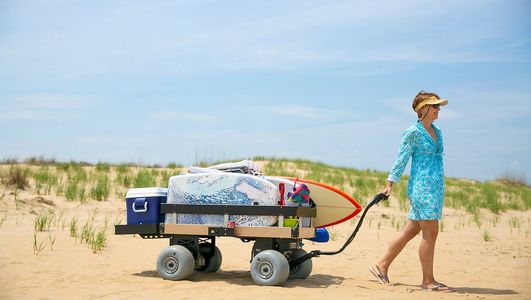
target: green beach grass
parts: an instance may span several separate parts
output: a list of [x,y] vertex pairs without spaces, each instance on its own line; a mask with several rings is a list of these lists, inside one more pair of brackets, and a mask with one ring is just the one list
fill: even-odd
[[[85,205],[89,202],[124,201],[127,190],[131,188],[160,186],[167,187],[169,178],[187,170],[174,162],[165,167],[136,165],[131,163],[113,164],[101,162],[94,164],[83,162],[58,162],[52,159],[31,158],[20,162],[16,159],[0,161],[0,183],[4,188],[1,200],[5,203],[9,199],[14,199],[14,204],[17,210],[27,204],[28,199],[19,199],[21,194],[47,195],[61,197],[67,201]],[[453,229],[460,230],[466,226],[478,229],[484,242],[495,240],[494,229],[500,222],[500,214],[508,210],[519,211],[528,211],[531,206],[531,187],[517,178],[502,178],[493,181],[483,182],[467,179],[446,177],[445,206],[457,209],[465,212],[458,221],[449,226],[444,222],[440,222],[440,232]],[[333,166],[320,162],[298,159],[255,157],[253,160],[262,166],[261,172],[266,175],[296,177],[322,182],[334,186],[352,196],[363,206],[383,189],[388,173],[369,169],[364,170]],[[46,249],[53,251],[58,230],[67,231],[74,243],[86,245],[94,254],[103,252],[107,244],[107,236],[111,231],[112,224],[121,224],[124,218],[123,213],[112,215],[108,213],[98,218],[99,208],[93,208],[87,219],[71,216],[66,220],[65,211],[48,208],[35,212],[33,243],[33,253],[37,255]],[[396,201],[393,206],[405,212],[409,209],[407,193],[408,176],[403,176],[401,181],[394,185],[393,194],[390,201]],[[394,230],[399,231],[405,226],[404,220],[400,221],[393,216],[382,215],[381,218],[368,220],[369,227],[391,226]],[[512,216],[507,220],[511,232],[528,235],[528,226],[530,221],[517,216]],[[207,166],[221,162],[203,162],[195,165]],[[0,226],[2,226],[8,215],[4,214],[0,216]],[[331,227],[332,240],[338,238],[336,231]],[[380,205],[389,206],[389,200]]]
[[[16,190],[33,189],[39,194],[54,194],[64,197],[68,201],[76,201],[83,203],[89,200],[105,201],[110,197],[124,198],[127,189],[137,187],[167,186],[169,177],[180,173],[183,167],[173,162],[166,167],[137,165],[132,163],[113,164],[100,162],[94,165],[86,162],[58,162],[54,159],[45,159],[41,157],[32,157],[21,162],[12,158],[0,161],[0,179],[3,184]],[[324,163],[300,159],[291,159],[268,157],[254,157],[253,160],[263,164],[262,172],[267,175],[296,177],[319,181],[336,187],[351,195],[363,205],[383,188],[388,173],[369,169],[362,170],[358,169],[332,166]],[[445,181],[445,206],[463,210],[473,214],[478,214],[479,209],[486,209],[496,214],[508,210],[524,211],[531,208],[531,186],[513,178],[502,178],[493,181],[483,182],[473,180],[447,177]],[[407,211],[409,206],[406,189],[409,177],[404,175],[401,181],[393,188],[393,199],[397,200],[401,210]],[[209,163],[203,162],[198,164],[204,166],[222,162]]]

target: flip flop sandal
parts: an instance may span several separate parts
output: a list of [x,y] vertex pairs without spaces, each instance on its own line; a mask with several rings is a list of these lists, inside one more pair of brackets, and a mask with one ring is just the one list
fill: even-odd
[[375,266],[371,266],[368,268],[369,270],[376,278],[381,284],[390,285],[390,282],[388,276],[386,275],[381,274],[380,271],[376,265]]
[[454,292],[454,290],[443,284],[435,284],[422,289],[425,291],[435,292],[448,293]]

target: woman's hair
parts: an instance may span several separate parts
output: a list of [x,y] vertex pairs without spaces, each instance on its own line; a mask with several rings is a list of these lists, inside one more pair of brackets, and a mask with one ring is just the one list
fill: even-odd
[[[440,98],[437,94],[429,92],[421,91],[415,96],[415,97],[412,104],[412,107],[415,112],[416,107],[424,100],[430,97],[434,96],[438,99],[440,99]],[[422,118],[422,112],[418,110],[417,114],[419,118]]]

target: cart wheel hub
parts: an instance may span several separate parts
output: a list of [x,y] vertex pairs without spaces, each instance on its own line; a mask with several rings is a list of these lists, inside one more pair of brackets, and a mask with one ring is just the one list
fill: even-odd
[[274,269],[273,265],[269,262],[267,261],[263,261],[261,262],[260,262],[257,268],[258,270],[258,274],[261,278],[266,279],[270,278],[273,275]]
[[169,257],[165,259],[164,258],[163,264],[164,270],[169,273],[175,273],[179,267],[179,264],[177,260],[173,257]]

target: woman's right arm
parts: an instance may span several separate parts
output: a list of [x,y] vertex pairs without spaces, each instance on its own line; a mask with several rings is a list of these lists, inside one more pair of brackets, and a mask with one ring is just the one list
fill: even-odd
[[404,133],[401,141],[398,155],[388,177],[386,185],[382,192],[388,196],[391,192],[393,183],[395,182],[399,182],[401,176],[404,171],[406,166],[416,147],[416,135],[413,130],[409,130]]
[[388,180],[384,189],[382,192],[384,195],[389,196],[391,194],[393,182]]

